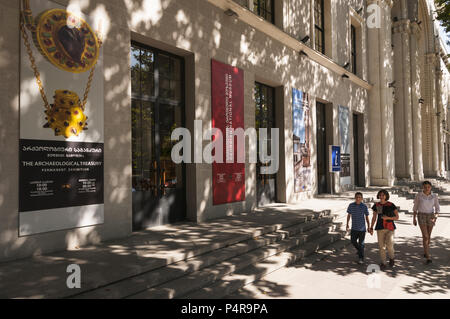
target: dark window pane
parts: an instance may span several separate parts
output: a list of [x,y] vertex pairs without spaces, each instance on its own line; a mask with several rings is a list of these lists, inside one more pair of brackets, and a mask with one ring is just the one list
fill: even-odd
[[135,179],[140,173],[142,164],[141,161],[141,132],[140,127],[141,125],[140,120],[141,116],[140,103],[136,100],[133,99],[131,108],[132,114],[132,155],[133,161],[132,159],[133,188],[134,186]]
[[253,0],[253,12],[268,21],[273,23],[274,22],[273,17],[273,1],[271,0]]
[[181,78],[182,74],[181,65],[181,60],[177,59],[173,59],[173,74],[172,78],[175,80],[179,81],[183,80]]
[[154,88],[154,53],[150,51],[146,50],[142,50],[141,59],[141,79],[142,95],[153,96],[155,95]]
[[171,58],[165,55],[161,54],[158,56],[159,62],[158,67],[159,65],[159,76],[162,77],[171,79],[170,78],[173,72],[171,72],[173,68],[171,68],[171,64],[172,64]]
[[170,84],[170,80],[164,78],[160,78],[160,83],[159,81],[160,87],[159,85],[160,93],[160,97],[165,98],[169,98],[171,97]]
[[170,93],[171,91],[170,97],[171,99],[179,101],[181,98],[181,82],[179,81],[171,81],[170,84]]
[[356,46],[356,29],[352,24],[351,27],[351,41],[352,45],[351,49],[352,61],[352,71],[355,75],[357,71],[357,65]]
[[132,93],[135,94],[140,94],[140,49],[138,48],[132,47],[131,50],[131,79]]
[[171,135],[174,129],[182,126],[182,111],[180,106],[177,106],[165,104],[160,104],[160,110],[159,133],[161,143],[160,144],[160,155],[162,182],[165,188],[176,188],[183,184],[182,168],[181,164],[175,164],[171,159],[171,152],[173,147],[178,141],[171,141]]
[[324,29],[324,4],[323,0],[315,0],[314,5],[315,30],[316,36],[315,34],[315,38],[316,50],[322,53],[325,53],[325,46],[324,33],[323,35]]
[[146,178],[151,178],[150,174],[152,163],[154,160],[154,141],[155,143],[154,134],[154,130],[153,103],[147,102],[142,102],[142,129],[141,127],[142,135],[142,149],[143,177]]
[[248,0],[235,0],[233,1],[239,4],[244,7],[248,8]]
[[[182,96],[182,60],[149,48],[143,48],[134,44],[132,46],[131,67],[133,95],[132,108],[132,151],[133,175],[132,182],[134,191],[146,192],[155,198],[161,194],[166,194],[166,189],[183,187],[183,165],[173,163],[171,159],[172,146],[178,141],[171,141],[171,134],[174,128],[183,127],[183,116],[181,100]],[[169,99],[171,104],[165,103]]]

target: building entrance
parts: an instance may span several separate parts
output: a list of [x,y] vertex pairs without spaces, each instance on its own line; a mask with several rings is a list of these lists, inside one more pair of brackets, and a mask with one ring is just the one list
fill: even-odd
[[365,177],[364,154],[364,122],[362,114],[353,114],[353,135],[354,139],[353,142],[354,148],[353,152],[354,160],[354,185],[358,187],[365,187]]
[[328,177],[327,179],[328,171],[328,147],[327,140],[326,117],[326,105],[317,101],[316,108],[317,130],[317,171],[318,177],[317,181],[318,185],[318,194],[327,193],[329,189]]
[[155,49],[132,43],[131,57],[132,93],[132,167],[133,229],[134,231],[153,226],[177,222],[185,219],[186,213],[185,178],[185,164],[175,164],[171,158],[171,149],[175,142],[171,141],[171,133],[175,128],[184,126],[183,69],[183,59]]
[[[258,155],[261,150],[259,148],[259,142],[260,138],[259,131],[260,128],[267,128],[267,144],[268,154],[271,154],[271,128],[274,128],[275,124],[274,108],[275,106],[275,89],[260,83],[255,82],[255,99],[256,103],[255,107],[256,109],[255,114],[256,128],[258,136]],[[263,164],[258,161],[257,168],[257,203],[259,207],[276,201],[276,174],[261,174],[261,166],[270,164]]]

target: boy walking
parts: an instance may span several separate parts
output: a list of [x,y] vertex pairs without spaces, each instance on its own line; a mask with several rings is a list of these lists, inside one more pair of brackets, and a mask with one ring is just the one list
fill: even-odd
[[358,255],[359,259],[358,263],[363,265],[364,261],[364,246],[366,231],[366,225],[364,219],[366,220],[368,227],[370,227],[369,218],[368,219],[369,213],[367,206],[363,202],[363,196],[361,192],[357,192],[355,195],[355,202],[351,203],[348,207],[347,212],[347,222],[346,229],[348,233],[349,228],[349,224],[350,218],[352,219],[351,236],[351,241],[354,246],[357,250]]

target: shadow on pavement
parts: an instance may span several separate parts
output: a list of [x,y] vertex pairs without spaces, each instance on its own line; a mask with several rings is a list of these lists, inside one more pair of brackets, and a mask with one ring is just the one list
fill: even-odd
[[[397,237],[395,244],[395,266],[392,268],[388,267],[384,272],[387,276],[395,278],[404,275],[417,279],[414,283],[401,287],[404,292],[408,294],[415,294],[422,293],[426,294],[447,293],[450,289],[450,240],[442,237],[433,237],[431,244],[431,253],[433,260],[433,264],[427,265],[423,256],[422,237],[407,238],[403,237]],[[325,259],[307,268],[313,271],[332,272],[341,276],[346,276],[356,273],[354,272],[366,273],[368,265],[373,264],[379,264],[379,252],[377,243],[366,244],[366,260],[364,265],[360,265],[356,263],[357,257],[355,253],[356,251],[351,245],[337,255]],[[305,267],[301,264],[291,266],[299,268]]]

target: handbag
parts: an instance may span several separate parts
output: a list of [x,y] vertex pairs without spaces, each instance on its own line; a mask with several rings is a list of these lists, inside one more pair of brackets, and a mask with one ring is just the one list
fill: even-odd
[[389,221],[383,220],[383,228],[385,229],[389,229],[387,230],[393,231],[395,230],[393,221]]

